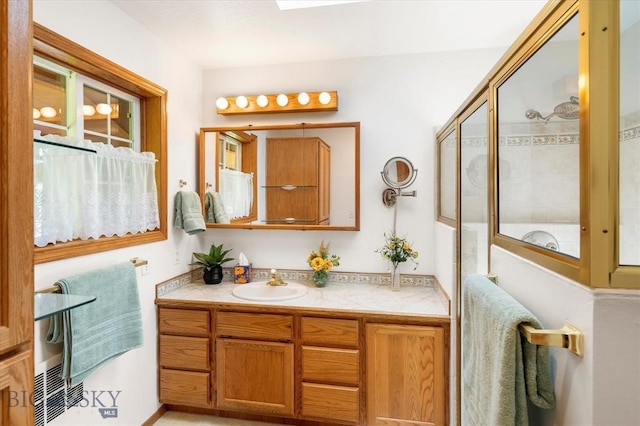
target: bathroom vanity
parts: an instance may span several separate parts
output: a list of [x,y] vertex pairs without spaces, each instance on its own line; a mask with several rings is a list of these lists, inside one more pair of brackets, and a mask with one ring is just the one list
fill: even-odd
[[158,296],[159,399],[171,409],[203,412],[224,416],[252,417],[290,424],[340,424],[363,425],[388,424],[443,425],[447,423],[450,324],[449,301],[433,279],[428,279],[392,292],[386,283],[358,282],[331,282],[326,288],[316,288],[310,283],[306,294],[294,299],[265,302],[239,299],[232,294],[233,289],[245,284],[224,283],[211,286],[197,282],[189,283]]

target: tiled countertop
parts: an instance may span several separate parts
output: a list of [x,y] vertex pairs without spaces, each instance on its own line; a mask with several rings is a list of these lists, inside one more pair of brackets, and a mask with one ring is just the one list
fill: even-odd
[[206,285],[200,279],[165,289],[159,289],[157,299],[159,303],[170,301],[208,303],[231,305],[270,306],[274,307],[330,310],[384,314],[396,314],[406,316],[449,316],[449,300],[432,277],[418,276],[403,276],[403,285],[399,291],[393,291],[389,288],[388,277],[383,274],[354,274],[344,273],[333,277],[326,287],[318,288],[308,281],[303,273],[289,272],[285,279],[306,285],[309,289],[305,295],[294,299],[278,301],[250,301],[237,298],[232,294],[233,288],[246,284],[235,284],[226,280],[219,284]]

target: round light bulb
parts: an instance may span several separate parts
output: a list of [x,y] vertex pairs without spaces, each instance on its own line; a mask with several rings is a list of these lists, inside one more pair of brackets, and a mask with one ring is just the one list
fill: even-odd
[[321,92],[319,96],[319,102],[324,105],[326,105],[330,103],[331,99],[331,95],[327,92]]
[[56,116],[57,115],[57,111],[52,107],[44,107],[40,109],[41,116],[42,116],[46,118],[52,118]]
[[95,115],[96,111],[95,107],[94,107],[91,105],[83,105],[83,115],[86,116],[91,116]]
[[279,94],[276,99],[277,104],[282,107],[286,106],[288,103],[288,99],[287,95],[283,94]]
[[249,104],[248,99],[244,96],[238,96],[235,101],[236,105],[240,108],[246,108]]
[[305,92],[301,92],[298,96],[298,100],[299,104],[303,105],[307,105],[309,103],[310,99],[309,95]]
[[37,119],[41,117],[41,113],[37,108],[33,108],[33,119]]
[[112,107],[109,105],[105,103],[100,103],[96,105],[96,110],[99,114],[103,115],[107,115],[111,114],[112,110]]
[[263,95],[259,95],[257,98],[257,104],[261,107],[265,107],[267,106],[269,101],[268,100],[267,96]]
[[216,101],[216,105],[218,109],[224,110],[228,108],[229,107],[229,103],[227,99],[223,97],[219,97]]

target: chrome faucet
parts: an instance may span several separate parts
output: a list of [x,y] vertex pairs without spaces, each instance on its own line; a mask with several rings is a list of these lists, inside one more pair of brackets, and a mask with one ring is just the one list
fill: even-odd
[[285,286],[289,283],[284,282],[280,276],[277,273],[276,269],[271,269],[271,277],[266,283],[266,285],[275,286]]

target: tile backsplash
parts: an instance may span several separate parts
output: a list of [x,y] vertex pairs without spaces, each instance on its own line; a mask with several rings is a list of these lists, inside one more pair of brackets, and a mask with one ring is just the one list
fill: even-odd
[[[329,283],[334,282],[360,284],[386,285],[390,283],[390,273],[384,273],[340,272],[331,272],[329,275]],[[156,296],[160,297],[191,282],[200,280],[202,277],[202,269],[198,268],[191,271],[163,282],[156,285]],[[402,286],[421,286],[434,288],[446,296],[435,276],[425,275],[402,274],[401,278]],[[292,280],[311,283],[313,271],[309,270],[278,269],[278,273],[286,280]],[[252,281],[264,281],[270,278],[270,268],[253,268],[252,272]],[[233,267],[223,268],[223,282],[233,282]]]

